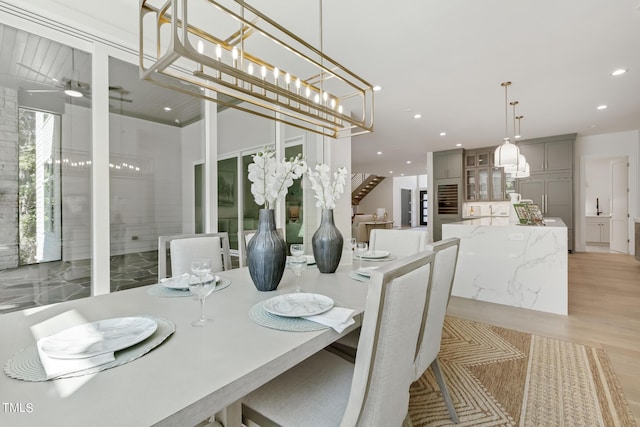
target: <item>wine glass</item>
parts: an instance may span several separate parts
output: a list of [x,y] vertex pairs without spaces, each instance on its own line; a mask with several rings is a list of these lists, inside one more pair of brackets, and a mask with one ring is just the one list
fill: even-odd
[[189,291],[198,297],[200,302],[200,318],[192,322],[191,324],[198,327],[206,325],[213,320],[204,316],[204,304],[207,296],[211,294],[215,286],[215,282],[214,278],[211,274],[211,261],[208,259],[194,259],[191,263],[191,267],[192,277],[189,282]]
[[296,276],[296,283],[295,292],[302,292],[299,284],[299,280],[302,273],[307,267],[307,260],[305,256],[295,256],[290,259],[289,266]]
[[290,251],[292,256],[294,257],[298,257],[303,256],[305,251],[304,246],[303,244],[291,244],[290,247]]
[[358,253],[360,261],[359,269],[362,269],[362,260],[363,255],[367,252],[368,248],[368,243],[366,242],[357,242],[356,245],[356,252]]
[[351,261],[353,264],[353,253],[355,249],[357,241],[355,238],[351,238],[347,240],[347,243],[351,253]]

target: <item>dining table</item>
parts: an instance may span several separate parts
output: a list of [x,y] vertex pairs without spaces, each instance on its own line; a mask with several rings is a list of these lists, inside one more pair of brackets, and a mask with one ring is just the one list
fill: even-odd
[[[150,292],[152,285],[48,305],[0,315],[0,359],[3,365],[36,341],[35,332],[56,319],[71,317],[86,322],[130,316],[150,316],[166,320],[175,325],[175,331],[164,341],[148,353],[128,363],[87,375],[34,382],[19,380],[0,374],[0,426],[62,425],[67,426],[193,426],[217,413],[227,417],[225,427],[240,426],[239,403],[244,396],[360,326],[366,302],[368,283],[351,279],[352,265],[341,265],[334,274],[324,274],[315,269],[305,270],[300,280],[303,292],[320,294],[333,299],[336,306],[353,309],[355,323],[340,333],[330,328],[313,331],[293,332],[263,326],[250,319],[251,308],[279,294],[293,293],[295,289],[295,275],[287,268],[277,290],[269,292],[258,291],[252,282],[247,267],[216,273],[231,285],[209,295],[204,306],[205,314],[214,321],[204,327],[194,327],[190,323],[199,317],[199,302],[191,296],[172,298],[155,295]],[[225,408],[235,409],[225,413]]]

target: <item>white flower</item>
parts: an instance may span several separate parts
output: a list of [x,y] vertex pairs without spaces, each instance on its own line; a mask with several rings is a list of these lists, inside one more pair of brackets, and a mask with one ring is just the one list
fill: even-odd
[[337,201],[344,192],[347,172],[346,167],[339,167],[333,175],[334,180],[331,184],[330,168],[325,164],[320,164],[315,167],[315,172],[310,169],[307,170],[307,175],[311,183],[311,187],[314,191],[317,201],[315,206],[326,209],[334,209]]
[[248,179],[252,182],[251,191],[257,204],[269,209],[275,208],[275,201],[282,196],[286,196],[288,189],[293,183],[294,179],[298,179],[307,171],[307,166],[301,155],[280,161],[275,158],[275,148],[266,146],[264,150],[253,155],[253,163],[248,166]]

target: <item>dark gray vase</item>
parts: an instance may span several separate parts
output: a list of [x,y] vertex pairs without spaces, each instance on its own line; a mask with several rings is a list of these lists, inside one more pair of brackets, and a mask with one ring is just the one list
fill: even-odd
[[343,239],[342,235],[334,223],[333,214],[333,209],[322,209],[321,224],[312,237],[312,244],[313,252],[317,267],[321,273],[334,273],[338,266],[341,258],[343,246]]
[[254,284],[259,291],[271,291],[277,288],[282,278],[286,263],[286,258],[287,248],[286,243],[282,237],[277,231],[275,225],[274,209],[260,209],[259,214],[259,220],[257,232],[249,241],[247,248],[247,262],[251,278]]

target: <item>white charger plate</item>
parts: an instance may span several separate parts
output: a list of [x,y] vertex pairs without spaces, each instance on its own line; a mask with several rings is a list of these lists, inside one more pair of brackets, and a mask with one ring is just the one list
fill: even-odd
[[102,320],[73,327],[62,331],[58,333],[41,339],[41,349],[50,357],[61,359],[71,359],[86,358],[117,351],[131,346],[140,342],[147,338],[155,332],[158,326],[156,321],[147,317],[122,317]]
[[384,258],[390,255],[390,251],[376,250],[371,250],[373,251],[369,251],[365,252],[359,256],[364,259],[375,259]]
[[264,304],[264,309],[269,313],[284,317],[299,317],[317,315],[325,312],[331,309],[334,305],[334,301],[330,298],[323,295],[311,293],[291,293],[287,294],[279,295],[268,300]]

